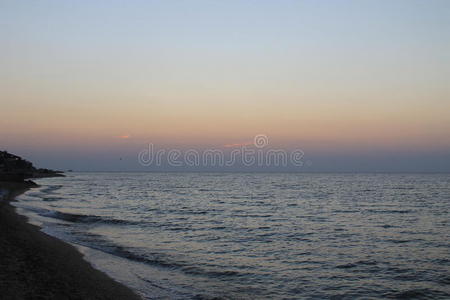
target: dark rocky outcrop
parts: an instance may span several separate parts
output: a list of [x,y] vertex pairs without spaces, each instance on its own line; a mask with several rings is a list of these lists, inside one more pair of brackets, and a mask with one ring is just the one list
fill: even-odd
[[61,171],[56,171],[48,169],[39,169],[34,167],[32,163],[16,155],[9,153],[6,151],[0,151],[0,181],[9,181],[22,182],[27,179],[33,178],[54,177],[64,176]]

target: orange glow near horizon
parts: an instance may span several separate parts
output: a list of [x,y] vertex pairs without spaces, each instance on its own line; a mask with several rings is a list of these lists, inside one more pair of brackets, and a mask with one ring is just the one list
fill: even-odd
[[[163,146],[196,147],[218,146],[228,148],[244,145],[257,134],[267,134],[274,145],[286,147],[300,146],[318,151],[349,151],[353,149],[374,149],[405,151],[413,149],[450,151],[450,122],[449,43],[440,38],[450,28],[445,10],[430,4],[428,14],[422,14],[423,6],[410,4],[409,15],[402,6],[392,7],[387,4],[347,4],[348,8],[338,13],[308,2],[304,3],[265,4],[257,8],[236,9],[236,4],[223,4],[221,11],[206,3],[203,8],[175,17],[167,5],[146,3],[142,9],[123,4],[129,17],[122,16],[122,7],[100,5],[92,7],[92,15],[86,16],[61,4],[46,10],[23,9],[20,5],[8,4],[0,15],[10,26],[4,27],[1,36],[5,46],[0,57],[3,66],[0,71],[1,104],[0,141],[2,148],[83,149],[119,149],[153,143]],[[138,22],[133,15],[142,15]]]
[[[14,123],[14,127],[2,126],[2,138],[12,144],[18,145],[32,141],[40,141],[50,146],[61,145],[78,145],[82,143],[86,147],[114,144],[114,137],[131,142],[153,142],[162,144],[211,145],[232,145],[251,140],[254,135],[262,133],[267,134],[272,140],[287,144],[299,142],[316,147],[324,146],[341,148],[346,145],[373,145],[382,148],[406,148],[410,147],[431,148],[450,148],[450,124],[447,116],[450,106],[446,103],[423,106],[419,102],[401,106],[373,104],[371,101],[366,104],[338,102],[325,105],[321,101],[317,105],[312,101],[300,101],[296,103],[281,103],[274,105],[277,101],[250,105],[245,103],[238,104],[210,103],[193,104],[182,109],[169,108],[167,105],[135,100],[135,104],[127,108],[120,105],[108,105],[103,110],[99,107],[95,110],[84,110],[82,105],[65,105],[41,107],[29,112],[15,111],[12,104],[6,121],[3,117],[3,123]],[[119,135],[113,133],[124,131],[130,133]]]

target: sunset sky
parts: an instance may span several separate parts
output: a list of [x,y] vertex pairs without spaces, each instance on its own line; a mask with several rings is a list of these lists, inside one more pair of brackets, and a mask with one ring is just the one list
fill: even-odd
[[250,143],[257,134],[267,134],[273,147],[285,149],[301,148],[311,165],[299,171],[450,171],[450,1],[111,1],[14,1],[0,1],[0,148],[26,157],[42,167],[83,170],[146,170],[137,164],[137,153],[150,142],[160,148],[222,148],[226,145]]

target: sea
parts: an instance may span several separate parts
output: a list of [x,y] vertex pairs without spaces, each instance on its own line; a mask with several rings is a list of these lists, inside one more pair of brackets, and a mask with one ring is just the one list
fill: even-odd
[[14,204],[20,213],[29,217],[29,222],[40,226],[44,232],[74,245],[94,267],[134,290],[145,299],[450,299],[450,174],[350,174],[266,173],[81,173],[73,172],[64,177],[38,179],[39,186],[20,196]]

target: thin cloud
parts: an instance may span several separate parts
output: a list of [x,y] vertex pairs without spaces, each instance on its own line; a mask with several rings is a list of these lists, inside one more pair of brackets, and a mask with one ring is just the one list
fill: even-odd
[[253,145],[253,142],[247,142],[243,143],[239,143],[227,144],[223,145],[223,147],[228,148],[233,148],[246,146]]

